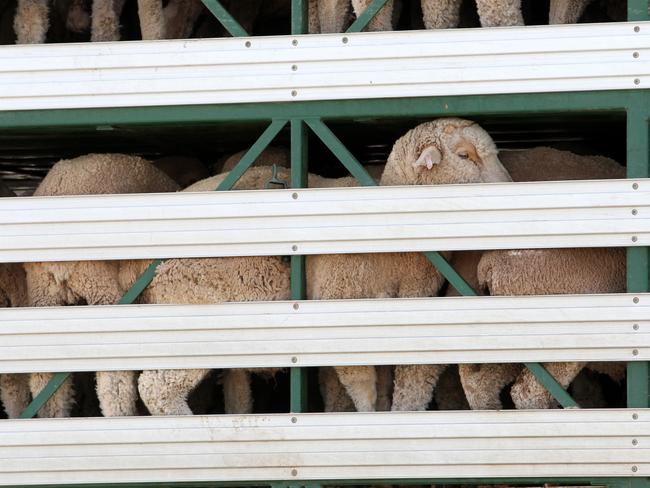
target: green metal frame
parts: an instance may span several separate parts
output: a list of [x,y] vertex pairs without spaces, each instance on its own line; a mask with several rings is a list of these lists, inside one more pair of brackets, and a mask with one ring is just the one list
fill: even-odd
[[[285,126],[289,123],[291,140],[291,188],[307,187],[307,156],[309,129],[323,142],[361,184],[370,186],[376,183],[327,125],[326,121],[432,117],[457,115],[462,116],[592,113],[625,113],[627,118],[627,169],[629,178],[650,177],[650,90],[477,96],[428,97],[381,100],[352,100],[258,104],[96,109],[88,110],[52,110],[21,112],[0,112],[0,130],[49,127],[61,130],[88,127],[194,124],[211,124],[233,121],[253,122],[271,121],[267,128],[217,189],[221,191],[230,189]],[[650,480],[642,478],[556,478],[481,479],[359,480],[334,480],[311,483],[278,480],[256,485],[278,487],[319,487],[325,485],[393,484],[550,483],[581,483],[636,488],[650,488]],[[650,252],[647,247],[627,249],[627,288],[630,293],[650,291]],[[650,371],[648,362],[628,363],[628,408],[650,408]],[[298,365],[290,371],[290,412],[307,412],[307,372]],[[462,295],[476,295],[475,291],[464,281],[438,252],[432,251],[424,254]],[[577,407],[576,403],[540,364],[526,364],[538,379],[564,407]],[[305,299],[305,256],[291,256],[291,296],[295,301]],[[223,7],[218,0],[201,0],[233,36],[247,35],[244,30]],[[23,418],[33,417],[67,377],[68,373],[58,373],[23,414]],[[295,35],[307,32],[308,22],[307,0],[292,0],[291,31]],[[151,281],[161,260],[155,260],[118,303],[133,303]],[[385,4],[387,0],[374,0],[368,8],[347,31],[355,32],[361,31]],[[628,19],[633,20],[649,20],[647,0],[628,0]],[[175,483],[174,486],[250,486],[250,483]],[[155,483],[123,486],[161,486]]]

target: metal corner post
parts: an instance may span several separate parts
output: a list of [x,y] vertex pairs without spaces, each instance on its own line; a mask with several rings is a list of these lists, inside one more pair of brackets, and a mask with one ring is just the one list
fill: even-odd
[[[302,119],[291,119],[290,123],[291,139],[291,188],[304,188],[308,186],[307,176],[308,168],[308,134],[306,125]],[[307,371],[299,367],[292,367],[290,373],[290,411],[296,413],[307,411]],[[306,296],[305,256],[291,256],[291,296],[293,300],[304,300]],[[298,357],[293,360],[298,361]]]

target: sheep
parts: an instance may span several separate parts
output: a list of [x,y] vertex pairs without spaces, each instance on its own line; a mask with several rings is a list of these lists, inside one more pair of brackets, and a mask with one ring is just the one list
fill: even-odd
[[[496,156],[496,147],[487,133],[475,123],[463,119],[445,118],[422,124],[411,130],[396,142],[390,154],[380,181],[381,185],[465,183],[511,180]],[[369,298],[435,296],[445,280],[427,259],[419,253],[384,253],[380,254],[360,254],[308,256],[306,261],[307,283],[307,297],[312,299]],[[392,410],[424,409],[434,385],[442,371],[438,366],[399,366],[395,368]],[[375,368],[370,366],[334,368],[358,411],[375,411],[377,398],[376,386],[377,378]]]
[[[34,196],[80,195],[99,194],[162,192],[176,191],[179,185],[147,161],[139,157],[117,154],[89,154],[73,159],[60,161],[54,165],[35,191]],[[119,286],[119,261],[80,261],[76,262],[45,262],[25,263],[29,306],[52,306],[73,305],[81,303],[93,304],[115,304],[126,290]],[[96,376],[101,411],[106,416],[134,415],[136,394],[135,377],[133,372],[98,372]],[[70,377],[43,407],[38,414],[43,417],[64,417],[69,416],[74,394]],[[30,389],[35,397],[51,378],[51,373],[35,373],[30,376]],[[101,403],[107,391],[112,393],[115,402]]]
[[[290,153],[286,148],[270,146],[263,151],[254,162],[252,166],[271,166],[274,164],[280,167],[287,168],[290,164]],[[231,171],[246,153],[248,150],[243,150],[218,160],[213,167],[213,171],[221,173]]]
[[[27,295],[25,273],[22,265],[13,263],[0,263],[0,307],[21,307],[27,305]],[[28,375],[22,374],[5,374],[0,376],[0,399],[9,418],[17,418],[25,409],[28,405],[30,400],[30,392],[28,384]],[[1,179],[0,181],[0,197],[10,197],[16,195],[5,184]]]
[[[457,253],[454,258],[467,260],[461,272],[469,282],[482,292],[488,291],[492,295],[516,295],[582,293],[619,293],[625,291],[625,251],[621,249],[594,249],[570,249],[491,251],[483,253]],[[625,169],[613,160],[600,156],[580,156],[569,152],[543,147],[529,150],[501,153],[502,163],[515,181],[540,181],[620,178],[625,177]],[[553,399],[528,370],[523,370],[521,364],[486,364],[482,365],[459,365],[459,371],[469,404],[474,409],[494,409],[501,408],[499,393],[504,386],[516,380],[510,393],[517,408],[549,408],[553,403]],[[545,366],[566,389],[586,363],[553,363]],[[610,375],[617,381],[622,378],[621,365],[592,363],[587,366]]]
[[166,156],[153,161],[152,164],[157,168],[161,170],[179,184],[182,189],[192,184],[209,176],[208,170],[202,162],[195,158],[179,156]]

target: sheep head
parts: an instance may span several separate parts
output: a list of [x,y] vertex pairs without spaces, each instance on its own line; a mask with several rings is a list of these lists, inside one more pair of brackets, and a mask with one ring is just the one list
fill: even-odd
[[418,184],[422,185],[511,181],[511,178],[497,157],[497,149],[489,134],[477,124],[467,120],[452,118],[444,118],[421,124],[408,132],[396,142],[388,159],[381,181],[381,185],[405,185]]

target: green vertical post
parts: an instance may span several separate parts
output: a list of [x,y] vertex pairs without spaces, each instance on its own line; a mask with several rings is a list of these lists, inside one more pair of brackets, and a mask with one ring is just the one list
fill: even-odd
[[291,35],[298,35],[308,33],[308,0],[291,0]]
[[[308,170],[308,134],[306,125],[302,119],[291,119],[290,125],[291,133],[291,188],[304,188],[308,186],[307,174]],[[291,412],[303,412],[307,410],[307,371],[299,367],[292,367],[290,373],[290,406]],[[291,256],[291,295],[293,300],[304,300],[306,296],[305,265],[305,256]]]
[[[648,106],[648,96],[641,92],[631,94],[630,104],[627,114],[627,178],[646,178],[650,176],[649,145]],[[650,256],[648,247],[630,247],[627,251],[627,289],[629,293],[635,293],[646,292],[650,290]],[[648,362],[629,362],[627,376],[627,400],[629,408],[645,408],[650,406],[650,374]]]
[[627,0],[627,4],[628,18],[629,21],[639,21],[650,20],[649,9],[648,4],[648,0]]

